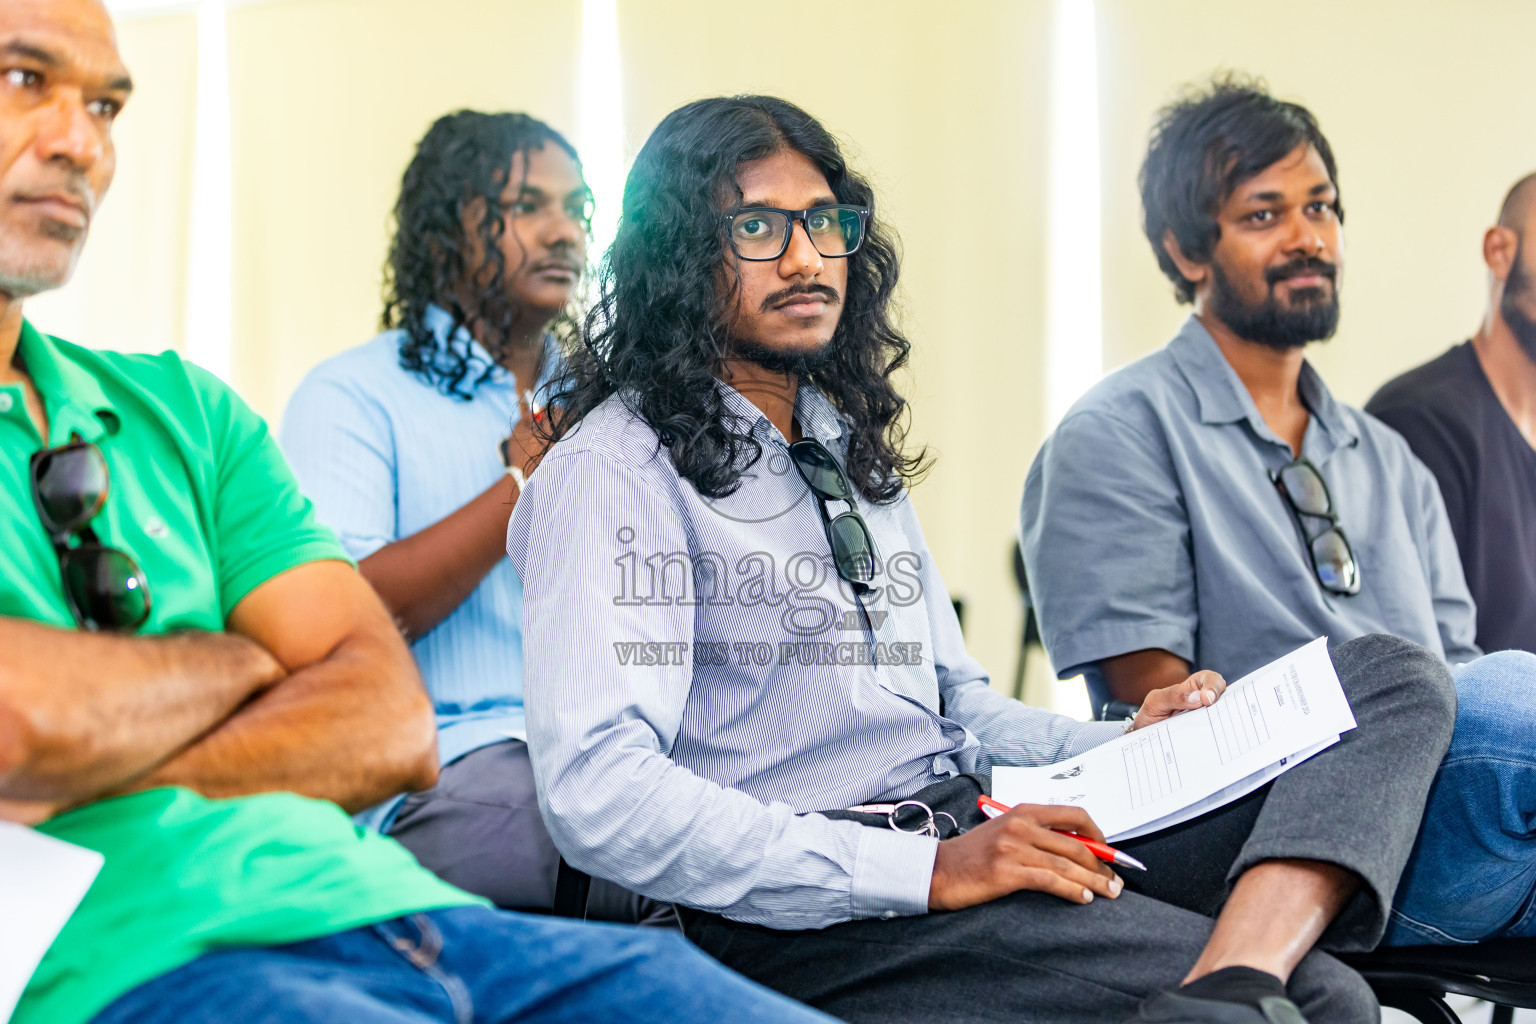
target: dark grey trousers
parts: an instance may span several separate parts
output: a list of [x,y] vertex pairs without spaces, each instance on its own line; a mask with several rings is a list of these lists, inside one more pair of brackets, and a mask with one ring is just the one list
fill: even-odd
[[[1112,1024],[1126,1019],[1147,994],[1176,987],[1200,954],[1232,881],[1264,859],[1303,858],[1338,864],[1360,876],[1360,890],[1324,935],[1323,947],[1341,951],[1371,948],[1382,934],[1398,877],[1411,850],[1425,798],[1451,734],[1455,711],[1455,689],[1442,659],[1406,640],[1370,635],[1337,647],[1332,656],[1359,725],[1335,745],[1246,798],[1169,831],[1122,844],[1150,868],[1145,874],[1123,871],[1129,889],[1119,898],[1077,905],[1035,892],[1022,892],[963,911],[892,920],[859,920],[816,931],[781,931],[734,922],[714,914],[684,912],[687,935],[709,954],[756,981],[851,1022],[1038,1022],[1042,1024]],[[1365,981],[1335,958],[1314,949],[1291,976],[1288,990],[1312,1024],[1377,1024],[1380,1010]],[[981,822],[968,778],[929,786],[930,804],[972,828]]]
[[[477,749],[444,767],[434,788],[408,796],[402,805],[388,834],[412,852],[423,866],[455,886],[488,899],[500,908],[548,913],[553,906],[559,856],[540,816],[527,744],[511,739]],[[589,919],[676,927],[670,905],[645,899],[611,882],[593,879],[588,904]]]

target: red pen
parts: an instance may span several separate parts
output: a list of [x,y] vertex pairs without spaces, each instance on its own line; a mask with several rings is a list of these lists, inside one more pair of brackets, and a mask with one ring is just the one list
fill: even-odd
[[[1097,858],[1120,867],[1125,867],[1143,871],[1147,870],[1144,864],[1135,858],[1099,842],[1073,832],[1063,832],[1063,834],[1082,842]],[[986,795],[980,795],[977,800],[978,808],[989,818],[999,817],[1012,808]]]

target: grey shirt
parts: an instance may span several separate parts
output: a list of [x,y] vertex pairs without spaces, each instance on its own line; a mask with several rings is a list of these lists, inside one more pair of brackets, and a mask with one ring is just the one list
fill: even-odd
[[1030,591],[1046,647],[1062,679],[1087,670],[1096,699],[1104,694],[1092,667],[1103,658],[1158,647],[1233,680],[1320,634],[1335,644],[1374,631],[1416,640],[1456,664],[1475,657],[1474,611],[1437,483],[1399,435],[1370,415],[1335,401],[1310,363],[1303,366],[1298,387],[1311,416],[1301,449],[1326,478],[1363,576],[1357,596],[1331,596],[1317,583],[1293,517],[1268,475],[1293,458],[1290,448],[1265,423],[1246,389],[1205,328],[1191,316],[1168,346],[1107,377],[1075,405],[1039,452],[1026,479],[1020,524]]
[[[543,817],[558,848],[572,865],[646,895],[781,928],[816,928],[855,918],[925,913],[937,841],[807,812],[904,797],[942,778],[1003,765],[1052,763],[1119,735],[1118,725],[1080,722],[1022,705],[990,689],[984,669],[966,653],[954,611],[906,495],[884,506],[858,500],[884,564],[874,590],[863,598],[869,626],[834,571],[816,500],[791,465],[783,437],[749,401],[725,387],[725,403],[763,446],[763,457],[726,498],[707,499],[680,477],[653,429],[615,398],[598,407],[548,453],[514,508],[507,548],[524,587],[524,690],[529,745]],[[844,424],[820,392],[802,386],[795,411],[804,432],[844,459]]]

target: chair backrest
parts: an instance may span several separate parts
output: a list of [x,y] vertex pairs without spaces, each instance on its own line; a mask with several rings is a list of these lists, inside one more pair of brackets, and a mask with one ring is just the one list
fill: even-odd
[[591,876],[570,866],[562,856],[558,863],[555,894],[552,910],[553,916],[580,919],[586,919],[591,883]]
[[1022,630],[1013,679],[1012,695],[1013,699],[1022,699],[1028,657],[1031,646],[1043,647],[1037,621],[1028,597],[1027,573],[1019,542],[1014,540],[1011,551],[1011,565],[1015,582],[1018,587],[1022,606]]
[[[1023,607],[1023,624],[1015,678],[1013,695],[1017,700],[1022,694],[1025,665],[1030,647],[1037,647],[1044,650],[1042,637],[1038,627],[1038,621],[1029,598],[1027,570],[1020,545],[1016,539],[1012,545],[1011,558],[1014,578],[1019,590]],[[1110,691],[1097,668],[1091,668],[1084,672],[1084,680],[1095,717],[1104,717],[1102,710],[1111,699]],[[1110,718],[1120,718],[1123,714],[1115,713]]]
[[1021,644],[1021,653],[1031,646],[1044,646],[1038,627],[1038,622],[1029,599],[1027,572],[1020,544],[1015,540],[1012,545],[1011,560],[1014,577],[1022,600],[1024,616]]

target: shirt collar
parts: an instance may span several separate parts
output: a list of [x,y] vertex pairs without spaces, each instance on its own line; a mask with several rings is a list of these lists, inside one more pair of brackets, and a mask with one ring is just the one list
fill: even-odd
[[[508,373],[470,333],[464,325],[456,326],[452,314],[434,303],[429,303],[423,313],[423,325],[432,332],[439,344],[435,359],[444,358],[451,340],[467,344],[471,366],[465,380],[473,387],[488,366],[492,372],[483,383],[504,383],[511,379]],[[446,371],[452,368],[442,367]]]
[[53,338],[38,331],[24,319],[22,323],[18,350],[27,373],[43,400],[49,421],[50,443],[60,443],[74,435],[91,442],[99,441],[108,431],[108,421],[116,421],[119,415],[95,377],[61,353]]
[[1336,401],[1318,373],[1310,362],[1304,361],[1299,379],[1299,387],[1303,400],[1317,421],[1321,423],[1336,446],[1352,445],[1358,442],[1359,436],[1349,418],[1344,415],[1344,406]]
[[[805,436],[817,440],[828,447],[834,445],[843,437],[845,426],[842,419],[825,395],[816,387],[802,383],[798,389],[795,406],[795,415]],[[727,410],[747,423],[751,432],[767,431],[776,437],[779,433],[760,409],[731,385],[717,380]]]
[[798,390],[796,402],[796,416],[804,433],[827,445],[832,445],[843,437],[845,430],[844,421],[824,394],[816,387],[801,384]]
[[[1197,317],[1190,315],[1168,347],[1169,353],[1195,392],[1200,409],[1201,423],[1224,424],[1246,420],[1260,437],[1283,444],[1264,421],[1246,388],[1224,356],[1214,339]],[[1327,433],[1335,447],[1358,442],[1358,435],[1343,414],[1343,408],[1334,398],[1310,362],[1304,360],[1298,380],[1298,389],[1309,411]]]

